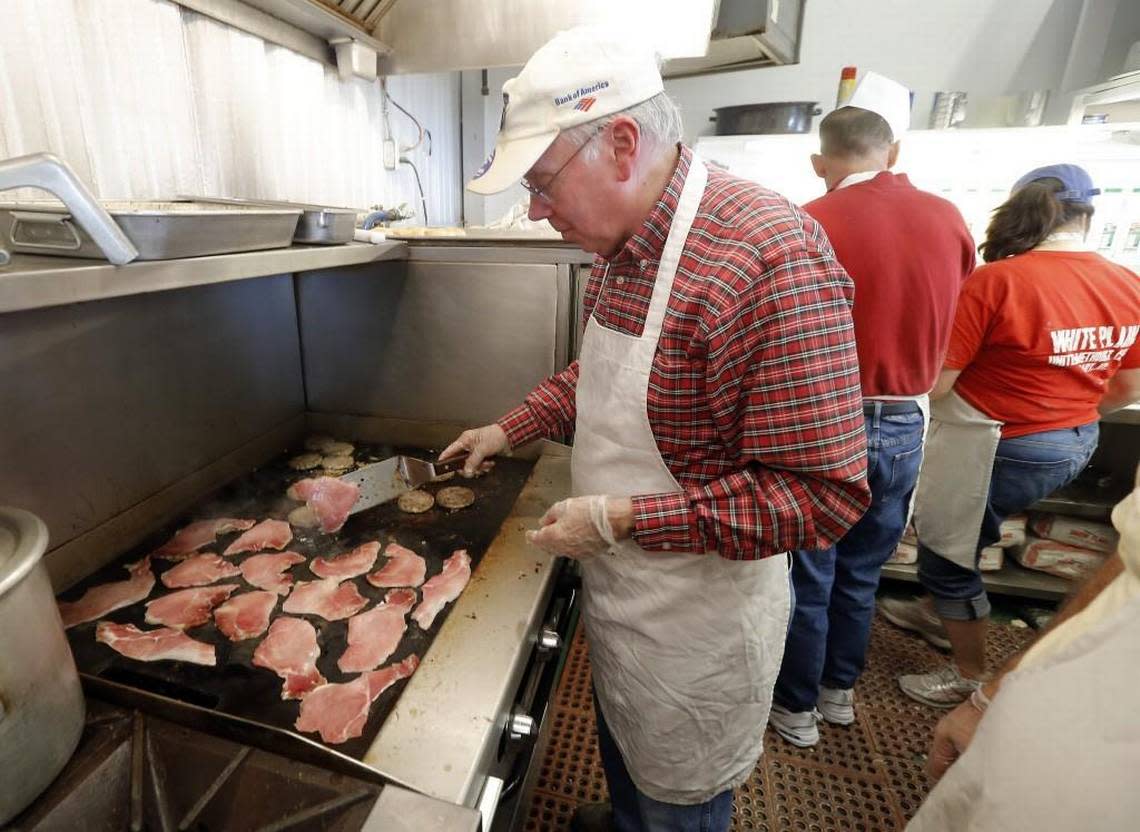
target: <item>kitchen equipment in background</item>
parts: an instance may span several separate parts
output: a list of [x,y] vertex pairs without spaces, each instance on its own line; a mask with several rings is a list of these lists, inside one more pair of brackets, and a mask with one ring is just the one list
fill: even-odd
[[[302,209],[228,205],[209,205],[187,202],[109,201],[102,206],[141,260],[161,260],[288,247],[291,243]],[[87,232],[80,217],[70,208],[47,202],[23,202],[0,205],[0,228],[14,252],[99,259],[104,250]]]
[[968,110],[959,125],[964,128],[1021,127],[1035,127],[1040,125],[1043,119],[1049,94],[1048,90],[1034,90],[1017,94],[996,96],[976,97],[970,99]]
[[396,498],[407,491],[416,489],[440,477],[458,470],[462,467],[467,458],[466,454],[444,462],[430,462],[415,457],[403,455],[390,457],[384,460],[366,465],[340,477],[341,481],[356,485],[360,492],[349,513],[351,515]]
[[965,119],[967,96],[966,92],[936,92],[934,97],[929,124],[930,129],[944,129],[957,126]]
[[[25,187],[42,189],[54,195],[66,205],[70,216],[78,223],[99,253],[115,265],[124,265],[140,255],[135,247],[77,176],[60,158],[48,153],[38,153],[0,161],[0,191]],[[0,242],[6,233],[0,226]]]
[[715,116],[709,119],[716,122],[716,135],[781,134],[804,133],[810,132],[813,117],[819,115],[821,111],[816,102],[801,101],[797,102],[775,102],[714,108]]
[[0,827],[22,810],[50,784],[74,752],[84,726],[85,707],[75,663],[66,638],[47,572],[40,561],[49,540],[46,526],[37,516],[21,509],[0,507],[0,642]]
[[357,213],[354,209],[284,201],[260,200],[215,197],[179,196],[178,199],[196,203],[269,208],[298,209],[301,213],[293,237],[293,242],[298,244],[337,245],[350,242],[353,238]]

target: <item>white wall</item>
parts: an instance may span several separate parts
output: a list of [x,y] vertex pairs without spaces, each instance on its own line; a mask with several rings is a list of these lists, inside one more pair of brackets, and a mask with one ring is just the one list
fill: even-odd
[[[295,200],[358,207],[408,203],[423,221],[413,173],[406,165],[389,172],[381,165],[382,103],[379,82],[340,81],[334,69],[162,0],[0,0],[0,159],[46,149],[63,157],[100,198],[158,199],[180,193]],[[458,74],[393,77],[388,85],[391,95],[419,118],[433,133],[432,154],[428,159],[426,145],[408,154],[420,170],[432,224],[456,224],[459,217]],[[393,108],[389,119],[402,144],[410,144],[418,134],[410,121]]]

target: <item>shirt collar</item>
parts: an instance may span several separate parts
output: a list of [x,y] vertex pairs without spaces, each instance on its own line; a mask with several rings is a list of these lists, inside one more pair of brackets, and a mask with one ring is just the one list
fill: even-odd
[[643,259],[655,261],[660,259],[676,210],[681,192],[692,161],[692,151],[682,144],[677,165],[669,182],[655,205],[638,230],[608,262],[614,263]]
[[885,171],[861,171],[849,175],[840,181],[833,190],[838,190],[853,185],[872,180]]

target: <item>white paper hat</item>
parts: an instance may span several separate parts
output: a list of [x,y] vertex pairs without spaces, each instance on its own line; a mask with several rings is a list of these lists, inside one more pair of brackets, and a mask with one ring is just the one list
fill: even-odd
[[901,84],[872,71],[867,71],[859,82],[853,94],[845,105],[868,110],[880,115],[888,124],[896,141],[909,129],[911,104],[909,90]]
[[606,116],[645,101],[664,90],[655,52],[648,42],[640,41],[629,32],[596,25],[583,25],[560,33],[534,53],[519,75],[503,84],[504,109],[494,151],[466,187],[479,195],[501,192],[523,177],[562,130]]

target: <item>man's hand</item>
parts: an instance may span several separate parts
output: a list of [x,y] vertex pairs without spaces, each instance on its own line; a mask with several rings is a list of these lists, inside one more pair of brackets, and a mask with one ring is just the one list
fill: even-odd
[[461,473],[465,477],[473,477],[477,472],[486,470],[492,466],[486,459],[499,454],[510,448],[506,433],[500,425],[494,423],[482,427],[465,431],[441,453],[439,458],[441,462],[466,452],[468,456]]
[[937,781],[965,750],[969,744],[983,715],[979,709],[968,701],[961,704],[940,719],[935,728],[930,751],[927,758],[926,772],[932,780]]
[[551,554],[562,555],[577,559],[587,558],[604,552],[616,544],[615,527],[628,534],[629,523],[623,522],[623,516],[627,510],[632,517],[631,503],[628,498],[622,500],[599,495],[591,495],[562,500],[551,507],[542,518],[540,528],[527,533],[528,540]]

